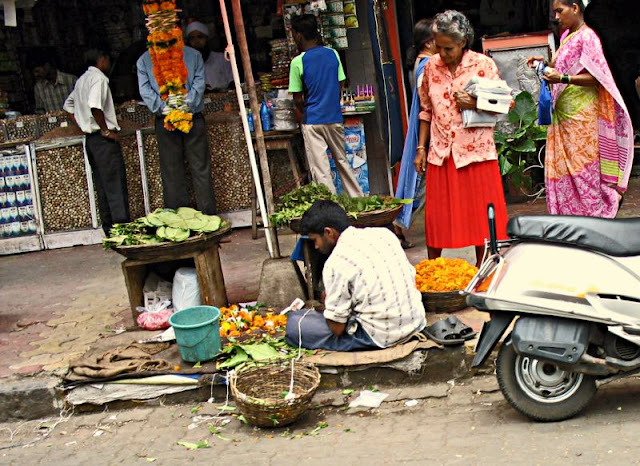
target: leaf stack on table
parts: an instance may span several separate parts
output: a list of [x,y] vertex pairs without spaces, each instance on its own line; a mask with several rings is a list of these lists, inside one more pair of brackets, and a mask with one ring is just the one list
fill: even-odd
[[122,246],[158,244],[169,242],[181,242],[198,235],[215,232],[228,225],[221,218],[215,215],[206,215],[194,209],[186,207],[181,207],[176,210],[170,209],[157,209],[150,214],[128,223],[114,224],[108,238],[103,239],[103,247],[107,249]]
[[332,194],[326,186],[313,183],[306,185],[291,191],[283,196],[278,211],[271,215],[271,220],[275,226],[288,226],[292,220],[300,218],[311,206],[316,200],[331,200],[342,206],[349,216],[353,218],[358,218],[358,215],[363,213],[390,209],[400,205],[412,203],[414,199],[399,199],[388,196],[374,195],[363,197],[350,197],[345,194]]

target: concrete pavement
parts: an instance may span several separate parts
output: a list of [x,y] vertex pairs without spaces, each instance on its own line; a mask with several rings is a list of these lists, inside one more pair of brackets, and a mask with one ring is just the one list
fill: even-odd
[[[180,464],[289,465],[383,465],[394,464],[483,465],[488,464],[531,465],[637,464],[640,451],[637,436],[640,385],[635,380],[625,380],[603,387],[589,406],[575,418],[559,423],[535,423],[523,417],[510,407],[499,392],[494,377],[477,377],[467,381],[418,386],[402,391],[376,384],[377,388],[391,396],[377,409],[347,409],[347,404],[363,387],[354,385],[355,393],[349,397],[334,392],[324,393],[313,400],[318,405],[292,426],[272,429],[256,429],[215,408],[224,402],[224,396],[213,403],[193,403],[175,406],[142,406],[124,411],[108,411],[81,415],[65,413],[43,421],[0,423],[0,463],[14,465],[45,465],[56,464],[79,465],[151,464],[166,465]],[[208,448],[191,450],[177,442],[197,443],[207,441]]]

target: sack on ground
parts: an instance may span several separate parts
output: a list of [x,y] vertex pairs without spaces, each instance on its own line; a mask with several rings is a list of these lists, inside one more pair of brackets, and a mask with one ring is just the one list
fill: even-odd
[[188,308],[201,305],[202,304],[196,268],[186,268],[179,268],[174,275],[172,295],[175,312]]

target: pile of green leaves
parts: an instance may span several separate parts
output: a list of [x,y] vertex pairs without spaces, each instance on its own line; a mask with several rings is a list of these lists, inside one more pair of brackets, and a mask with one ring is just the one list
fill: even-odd
[[[299,353],[298,348],[288,345],[283,338],[274,338],[268,335],[265,335],[261,337],[241,342],[229,337],[229,344],[223,349],[218,357],[217,370],[225,369],[238,368],[247,365],[263,363],[280,359],[290,359],[298,357]],[[312,351],[301,349],[302,354],[311,354]]]
[[105,249],[126,245],[135,245],[158,244],[168,241],[181,242],[193,236],[203,233],[208,233],[216,231],[226,224],[217,215],[206,215],[194,209],[186,207],[181,207],[176,210],[170,209],[158,209],[146,216],[128,223],[114,224],[107,238],[102,241]]
[[326,186],[311,183],[291,191],[283,196],[278,211],[269,217],[275,226],[285,226],[289,224],[292,219],[299,218],[308,210],[315,201],[320,200],[331,200],[339,204],[347,213],[351,217],[356,218],[360,213],[386,209],[413,202],[413,199],[398,199],[391,197],[377,195],[373,195],[364,197],[350,197],[345,194],[336,195],[331,193]]

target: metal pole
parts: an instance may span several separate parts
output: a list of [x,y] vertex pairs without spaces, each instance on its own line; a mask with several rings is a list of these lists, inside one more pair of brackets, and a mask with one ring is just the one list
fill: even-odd
[[[280,257],[279,247],[275,234],[275,228],[270,227],[269,218],[269,213],[274,210],[267,210],[260,177],[258,170],[255,153],[248,124],[247,114],[240,82],[241,82],[238,71],[226,8],[225,0],[220,0],[220,6],[228,45],[225,51],[228,53],[234,79],[235,87],[241,115],[245,138],[246,139],[252,173],[256,188],[256,192],[265,231],[268,248],[271,258],[275,258]],[[269,182],[267,193],[271,193],[270,177]],[[261,138],[263,149],[265,141]],[[256,124],[256,130],[260,125]]]
[[[262,128],[257,97],[248,48],[240,0],[232,0],[234,27],[240,51],[250,105],[254,116],[256,141],[259,157],[266,201],[268,211],[269,215],[275,212],[271,179],[267,155]],[[276,259],[280,257],[279,243],[278,242],[276,228],[268,223],[264,223],[265,227],[270,231],[276,240],[274,243]],[[220,0],[222,6],[225,0]],[[230,44],[230,36],[228,38]]]

